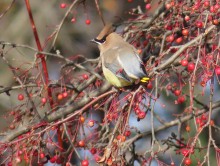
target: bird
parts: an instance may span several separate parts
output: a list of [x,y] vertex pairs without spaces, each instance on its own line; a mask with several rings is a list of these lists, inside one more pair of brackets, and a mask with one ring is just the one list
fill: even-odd
[[115,27],[111,24],[107,24],[102,30],[97,37],[92,40],[91,41],[97,44],[100,52],[100,55],[103,73],[107,81],[114,86],[120,88],[130,86],[138,82],[147,83],[148,83],[150,79],[147,75],[144,64],[143,63],[139,56],[137,51],[136,48],[124,40],[120,35],[115,32]]

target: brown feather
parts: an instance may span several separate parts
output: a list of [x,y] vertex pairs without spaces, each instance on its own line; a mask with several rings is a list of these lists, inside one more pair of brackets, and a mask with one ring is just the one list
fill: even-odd
[[96,39],[100,40],[103,39],[104,36],[108,36],[110,34],[115,31],[115,27],[112,27],[114,26],[110,23],[106,25],[105,26],[96,38]]

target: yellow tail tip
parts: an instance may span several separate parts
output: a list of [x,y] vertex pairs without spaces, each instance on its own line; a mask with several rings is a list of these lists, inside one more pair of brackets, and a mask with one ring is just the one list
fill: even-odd
[[147,77],[144,77],[139,81],[143,82],[147,82],[151,79]]

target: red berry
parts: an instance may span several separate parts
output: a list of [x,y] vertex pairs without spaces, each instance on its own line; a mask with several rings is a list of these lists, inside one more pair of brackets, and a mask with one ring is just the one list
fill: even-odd
[[62,100],[63,99],[63,95],[61,94],[60,93],[57,97],[58,100]]
[[69,95],[68,94],[67,92],[63,92],[62,96],[65,98]]
[[153,85],[150,81],[147,85],[147,89],[152,89],[153,87]]
[[84,123],[85,119],[82,115],[80,118],[80,122],[83,123]]
[[174,91],[174,93],[177,97],[178,96],[181,94],[181,91],[177,89],[177,90]]
[[91,154],[96,154],[97,151],[96,148],[93,148],[90,150]]
[[172,166],[175,166],[175,163],[173,162],[172,161],[170,165]]
[[171,90],[172,88],[171,84],[170,86],[169,84],[167,87],[167,90]]
[[182,42],[183,38],[181,37],[180,37],[176,39],[176,43],[180,44]]
[[184,59],[181,60],[181,65],[183,66],[187,66],[188,64],[188,60]]
[[8,166],[12,166],[12,162],[10,160],[7,165]]
[[81,166],[89,166],[89,161],[88,160],[84,160],[81,162]]
[[66,3],[61,3],[60,6],[60,8],[66,8],[67,4],[66,6]]
[[76,18],[72,18],[71,21],[73,23],[77,22],[76,21]]
[[84,22],[88,25],[92,24],[91,23],[91,20],[88,19]]
[[86,80],[89,78],[87,74],[83,74],[83,78]]
[[189,150],[185,149],[182,149],[181,151],[182,155],[186,157],[189,156]]
[[212,21],[213,25],[218,25],[219,23],[218,19],[215,19]]
[[189,32],[188,29],[184,29],[183,28],[182,33],[184,36],[188,36]]
[[166,40],[168,42],[173,42],[174,38],[174,37],[175,36],[171,35],[167,37]]
[[199,21],[198,22],[197,20],[196,25],[198,28],[202,28],[203,26],[203,22]]
[[15,126],[13,122],[12,125],[11,123],[9,127],[11,130],[15,129]]
[[213,13],[217,12],[216,11],[214,6],[211,6],[210,8],[210,12]]
[[80,147],[84,147],[85,145],[85,141],[84,140],[80,140],[78,143],[78,144]]
[[55,155],[54,158],[53,156],[50,160],[51,163],[55,163],[56,161]]
[[142,111],[140,111],[137,115],[139,119],[144,119],[146,115],[146,113]]
[[70,162],[67,162],[65,166],[71,166]]
[[146,4],[145,8],[149,10],[151,8],[151,4]]
[[204,4],[205,7],[209,7],[210,3],[209,1],[205,1]]
[[45,155],[42,151],[40,154],[40,157],[41,159],[45,157]]
[[41,101],[44,105],[45,104],[47,100],[46,98],[42,98]]
[[57,157],[56,162],[58,165],[62,163],[62,161],[60,157]]
[[125,142],[126,138],[124,135],[119,135],[115,138],[118,138],[116,139],[122,142]]
[[193,63],[189,63],[187,67],[187,69],[189,72],[193,72],[195,68],[195,64]]
[[93,127],[95,122],[94,120],[89,120],[88,125],[89,127]]
[[215,4],[217,5],[214,5],[215,10],[217,11],[220,7],[220,5],[219,4]]
[[138,107],[133,110],[135,110],[135,114],[138,115],[141,111]]
[[207,120],[207,116],[204,114],[202,114],[201,119],[205,121]]
[[128,2],[133,2],[133,0],[128,0]]
[[218,75],[220,75],[220,67],[216,67],[215,69],[215,73]]
[[187,164],[187,166],[190,165],[191,165],[191,159],[190,158],[186,158],[184,162],[186,166]]
[[177,100],[178,103],[180,104],[184,102],[185,101],[185,97],[183,96],[179,96]]
[[23,94],[19,94],[18,96],[18,100],[22,101],[24,99],[24,95]]
[[21,163],[22,159],[20,157],[16,157],[15,160],[15,161],[17,164]]
[[169,3],[168,2],[165,6],[168,11],[170,9],[172,5]]
[[131,135],[131,131],[130,130],[126,130],[128,131],[125,131],[124,135],[127,137],[129,137]]
[[184,19],[186,20],[184,21],[189,21],[190,19],[190,18],[187,14]]

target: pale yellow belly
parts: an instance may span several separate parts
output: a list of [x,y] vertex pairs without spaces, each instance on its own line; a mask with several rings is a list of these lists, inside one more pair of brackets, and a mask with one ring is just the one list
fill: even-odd
[[103,67],[102,70],[103,68],[103,73],[107,81],[111,84],[117,87],[122,87],[131,85],[132,83],[120,78],[119,78],[115,75],[108,69]]

